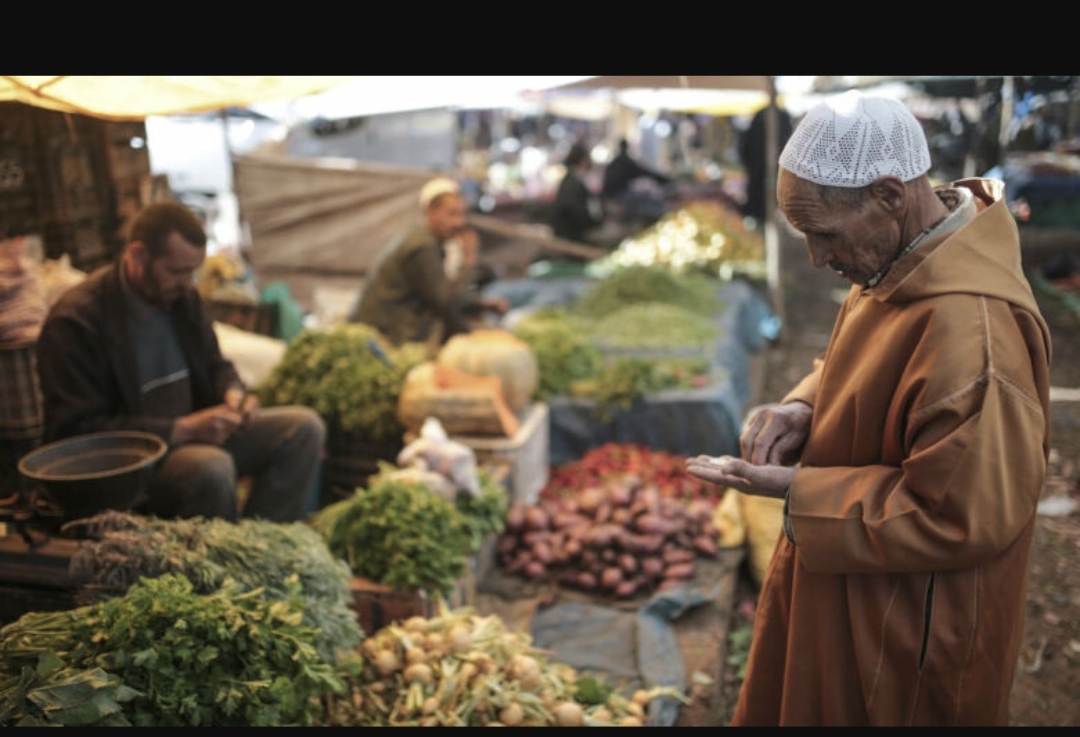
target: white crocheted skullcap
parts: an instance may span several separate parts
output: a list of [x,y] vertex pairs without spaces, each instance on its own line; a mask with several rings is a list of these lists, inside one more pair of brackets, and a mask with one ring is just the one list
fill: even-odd
[[426,209],[434,199],[441,195],[449,193],[460,193],[460,187],[458,183],[452,179],[444,177],[438,177],[429,181],[421,188],[419,196],[419,201],[421,208]]
[[849,91],[817,104],[808,111],[787,142],[779,158],[779,165],[801,178],[826,186],[860,188],[884,176],[896,176],[906,183],[927,172],[932,164],[925,135],[919,122],[904,104],[894,99],[866,95],[857,91]]

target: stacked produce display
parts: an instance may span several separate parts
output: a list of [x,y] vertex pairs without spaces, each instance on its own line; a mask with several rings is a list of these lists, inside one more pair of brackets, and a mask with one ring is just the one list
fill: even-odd
[[404,429],[398,417],[398,399],[403,379],[410,369],[427,359],[427,346],[409,343],[393,347],[373,328],[357,323],[336,325],[328,328],[304,331],[291,342],[281,360],[256,391],[263,406],[298,404],[313,408],[324,418],[331,430],[358,436],[374,446],[400,444]]
[[765,273],[765,250],[763,237],[757,232],[746,227],[738,213],[718,202],[697,199],[664,216],[653,225],[635,236],[627,239],[609,256],[591,265],[601,273],[617,267],[632,265],[658,265],[679,273],[699,272],[727,279],[742,277],[761,279]]
[[446,595],[457,580],[465,574],[467,558],[478,551],[487,535],[496,534],[503,529],[507,504],[506,490],[480,470],[481,487],[478,494],[458,494],[455,501],[450,501],[432,492],[425,482],[393,477],[394,467],[386,463],[382,473],[374,478],[368,487],[359,489],[350,497],[318,510],[310,523],[323,537],[332,553],[347,562],[354,573],[370,580],[403,590],[421,589],[435,595]]
[[520,318],[511,329],[536,355],[540,376],[537,395],[540,400],[562,395],[592,399],[597,403],[597,411],[603,415],[628,406],[641,397],[669,389],[682,389],[703,386],[718,379],[719,370],[713,363],[722,333],[716,319],[725,306],[717,296],[717,279],[694,273],[680,274],[660,265],[632,265],[617,269],[591,285],[578,300],[568,305],[539,308]]
[[684,698],[673,689],[661,687],[624,694],[600,677],[578,674],[573,668],[551,660],[545,652],[534,647],[528,634],[508,630],[496,616],[480,616],[471,607],[442,611],[432,618],[415,617],[380,630],[362,644],[363,666],[361,673],[349,679],[349,695],[329,699],[331,726],[644,726],[649,703],[660,696]]
[[716,525],[716,510],[722,498],[715,490],[685,472],[685,458],[631,444],[604,444],[581,459],[555,468],[536,505],[513,504],[506,513],[506,530],[498,540],[498,556],[503,569],[531,580],[546,580],[603,597],[629,599],[643,596],[693,578],[698,557],[714,557],[722,540]]
[[507,515],[507,530],[499,540],[500,559],[508,573],[520,572],[530,579],[555,578],[558,582],[584,591],[606,594],[625,600],[693,578],[696,557],[716,555],[717,547],[712,505],[705,503],[686,505],[675,499],[662,497],[655,485],[642,485],[636,478],[627,477],[583,489],[568,497],[547,499],[536,505],[513,505]]
[[[546,581],[625,606],[695,578],[701,562],[740,538],[728,534],[731,497],[685,474],[683,457],[632,444],[608,444],[554,468],[536,503],[510,502],[507,486],[442,433],[435,444],[425,431],[432,412],[402,413],[402,397],[426,408],[441,406],[422,392],[412,400],[418,368],[430,368],[432,387],[462,373],[496,381],[504,412],[493,425],[504,432],[535,402],[559,396],[592,399],[601,418],[659,391],[708,387],[723,376],[715,358],[723,336],[718,288],[734,265],[762,261],[756,238],[721,209],[697,202],[665,218],[599,265],[606,270],[574,304],[535,310],[506,330],[484,330],[451,342],[437,358],[423,344],[391,345],[373,329],[355,323],[301,332],[256,392],[264,406],[303,404],[321,413],[333,436],[355,438],[378,459],[369,476],[314,512],[306,522],[285,525],[252,520],[161,520],[113,511],[74,523],[83,541],[70,569],[80,585],[76,610],[32,613],[0,628],[0,726],[642,726],[655,699],[689,700],[672,687],[626,691],[600,674],[578,672],[533,644],[530,635],[470,606],[452,608],[445,603],[477,555],[490,550],[502,571],[529,581]],[[400,591],[421,591],[443,602],[435,614],[402,618],[366,633],[357,616],[353,585],[359,578]],[[461,381],[455,386],[463,392],[482,385]]]

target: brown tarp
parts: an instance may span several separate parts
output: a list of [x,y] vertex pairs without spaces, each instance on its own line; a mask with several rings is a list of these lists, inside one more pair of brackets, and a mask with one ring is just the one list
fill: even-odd
[[[281,280],[288,285],[292,296],[305,311],[313,309],[313,293],[318,285],[358,290],[382,248],[407,227],[409,219],[416,216],[419,191],[423,184],[440,172],[337,158],[297,158],[264,149],[233,158],[234,184],[242,219],[250,234],[249,257],[260,284]],[[604,255],[604,251],[551,237],[550,229],[472,214],[469,223],[481,233],[485,251],[496,245],[512,248],[527,260],[544,252],[568,254],[587,260]]]

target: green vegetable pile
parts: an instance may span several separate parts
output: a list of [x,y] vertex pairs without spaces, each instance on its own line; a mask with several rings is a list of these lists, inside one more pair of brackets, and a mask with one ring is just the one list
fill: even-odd
[[432,594],[446,596],[465,573],[467,558],[478,549],[484,531],[491,526],[499,506],[492,486],[485,483],[489,496],[477,505],[488,512],[480,516],[466,516],[456,505],[437,496],[422,483],[376,477],[371,478],[368,488],[358,488],[351,497],[324,507],[311,518],[312,527],[322,535],[332,553],[345,560],[355,574],[400,590],[421,589]]
[[555,396],[568,394],[574,382],[594,378],[603,367],[604,357],[586,328],[587,324],[568,313],[564,308],[544,308],[521,318],[514,326],[512,332],[530,347],[537,359],[539,370],[539,381],[536,393],[537,399],[542,400]]
[[[509,504],[509,495],[506,487],[494,480],[490,474],[482,468],[477,468],[477,474],[480,490],[476,496],[459,492],[455,500],[455,506],[464,518],[464,523],[469,532],[470,541],[470,553],[479,551],[488,535],[501,534],[505,527],[505,519]],[[379,472],[369,479],[368,486],[379,483],[388,475],[399,470],[398,466],[385,461],[378,461]]]
[[293,339],[279,363],[255,391],[264,406],[297,404],[310,407],[317,411],[331,427],[363,437],[373,443],[398,442],[405,430],[398,417],[398,399],[404,379],[410,369],[427,359],[427,348],[423,344],[409,343],[394,347],[372,327],[357,323],[337,325],[321,330],[305,330]]
[[180,574],[167,574],[155,579],[145,579],[120,597],[66,611],[29,613],[0,629],[0,726],[317,726],[326,719],[322,699],[346,690],[342,672],[320,659],[314,645],[316,631],[303,625],[303,604],[296,575],[285,583],[291,593],[287,600],[274,599],[230,581],[212,594],[197,594],[189,580]]
[[79,584],[77,595],[79,604],[90,604],[123,594],[143,577],[154,578],[167,573],[184,574],[198,594],[214,592],[230,578],[246,590],[262,590],[268,599],[286,599],[292,592],[285,582],[294,575],[302,585],[297,595],[302,599],[304,624],[318,631],[315,642],[321,657],[328,662],[337,662],[339,655],[359,644],[364,635],[351,605],[350,583],[352,574],[345,562],[332,554],[319,534],[303,523],[282,524],[263,520],[246,519],[235,522],[219,519],[164,520],[115,511],[107,511],[93,517],[68,524],[68,531],[77,525],[84,540],[70,561],[69,571]]
[[[708,319],[677,306],[663,303],[642,303],[626,307],[592,324],[563,308],[544,308],[521,318],[513,328],[514,334],[528,344],[536,356],[540,371],[537,398],[542,401],[555,396],[573,396],[595,400],[600,419],[609,419],[616,408],[628,409],[637,399],[663,390],[689,388],[711,380],[711,357],[704,358],[702,345],[718,337],[718,331]],[[635,325],[654,325],[649,338],[635,329]],[[637,348],[656,355],[632,355]],[[606,344],[614,348],[606,351],[600,348]],[[678,355],[680,346],[688,355]],[[618,349],[630,349],[618,356]]]
[[592,398],[596,402],[594,413],[602,421],[611,421],[616,410],[630,410],[638,399],[664,390],[691,387],[693,377],[704,377],[709,369],[708,362],[700,359],[660,359],[626,356],[616,358],[605,366],[595,380],[576,383],[571,389],[572,395]]
[[590,320],[606,317],[631,305],[660,302],[677,306],[701,315],[714,315],[721,311],[723,305],[716,295],[717,281],[704,275],[693,273],[681,274],[661,266],[629,265],[615,270],[592,284],[570,308],[577,315]]
[[676,304],[660,302],[641,302],[628,305],[604,316],[591,325],[590,332],[598,343],[606,347],[629,349],[641,348],[650,349],[698,349],[708,347],[720,337],[720,330],[711,318]]

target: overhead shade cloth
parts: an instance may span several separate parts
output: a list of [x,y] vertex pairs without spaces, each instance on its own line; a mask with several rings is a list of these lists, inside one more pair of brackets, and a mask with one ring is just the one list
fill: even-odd
[[245,107],[261,102],[294,99],[322,92],[359,77],[351,76],[85,76],[0,76],[0,101],[14,101],[38,107],[118,121],[142,120],[149,116],[204,112],[230,107]]
[[636,88],[659,89],[732,89],[769,91],[768,76],[745,75],[741,76],[713,75],[700,76],[668,75],[630,75],[628,76],[597,76],[584,80],[556,87],[555,89],[593,89],[604,88],[623,89]]
[[[536,96],[547,101],[549,107],[581,105],[584,101],[599,102],[610,104],[616,101],[623,106],[640,110],[662,110],[723,116],[752,114],[769,104],[770,85],[768,76],[741,75],[688,75],[609,75],[596,76],[570,83],[551,86]],[[597,98],[588,94],[605,92],[610,92],[609,96]]]

